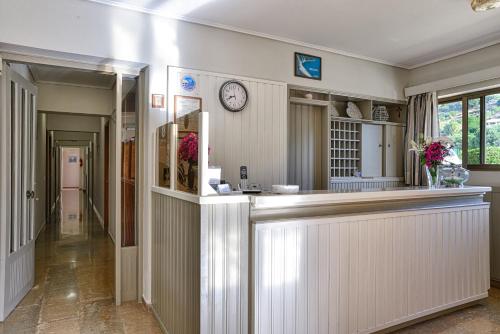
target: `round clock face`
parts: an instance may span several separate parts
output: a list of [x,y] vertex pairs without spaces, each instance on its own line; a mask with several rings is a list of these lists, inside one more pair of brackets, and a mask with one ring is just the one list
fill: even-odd
[[219,94],[220,101],[226,110],[234,112],[240,111],[244,109],[247,103],[248,99],[248,93],[246,89],[243,84],[237,81],[227,81],[221,86]]

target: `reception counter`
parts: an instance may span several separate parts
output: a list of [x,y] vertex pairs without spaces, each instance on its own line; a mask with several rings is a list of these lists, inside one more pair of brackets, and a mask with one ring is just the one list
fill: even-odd
[[486,298],[489,287],[489,204],[483,201],[483,195],[492,189],[485,187],[467,187],[458,189],[402,188],[338,191],[334,192],[306,192],[290,195],[263,194],[254,196],[194,196],[160,188],[153,188],[153,283],[152,300],[154,313],[169,333],[369,333],[396,326],[452,308]]

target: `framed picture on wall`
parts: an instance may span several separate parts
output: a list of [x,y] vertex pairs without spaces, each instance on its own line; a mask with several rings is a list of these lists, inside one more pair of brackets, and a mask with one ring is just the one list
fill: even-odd
[[295,57],[294,66],[295,76],[299,77],[312,79],[317,80],[321,80],[322,75],[321,62],[321,57],[314,56],[306,54],[295,52]]
[[198,97],[175,95],[174,98],[174,123],[177,123],[177,120],[191,113],[202,110],[202,99]]

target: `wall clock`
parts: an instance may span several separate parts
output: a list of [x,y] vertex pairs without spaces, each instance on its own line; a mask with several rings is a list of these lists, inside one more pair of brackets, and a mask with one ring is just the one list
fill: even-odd
[[248,94],[247,90],[244,85],[240,82],[235,80],[231,80],[224,83],[221,87],[219,93],[219,98],[221,103],[226,110],[233,112],[238,112],[242,110],[246,107],[248,100]]

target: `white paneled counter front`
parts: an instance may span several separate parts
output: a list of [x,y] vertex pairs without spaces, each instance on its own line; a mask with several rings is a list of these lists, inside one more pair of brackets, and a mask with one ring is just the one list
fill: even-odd
[[451,308],[486,298],[489,287],[489,203],[483,202],[483,195],[492,189],[485,187],[467,187],[459,189],[400,188],[361,191],[309,192],[294,195],[220,196],[178,196],[173,192],[154,190],[153,201],[156,214],[153,224],[153,309],[168,332],[211,333],[253,333],[257,334],[300,333],[369,333],[399,325]]

